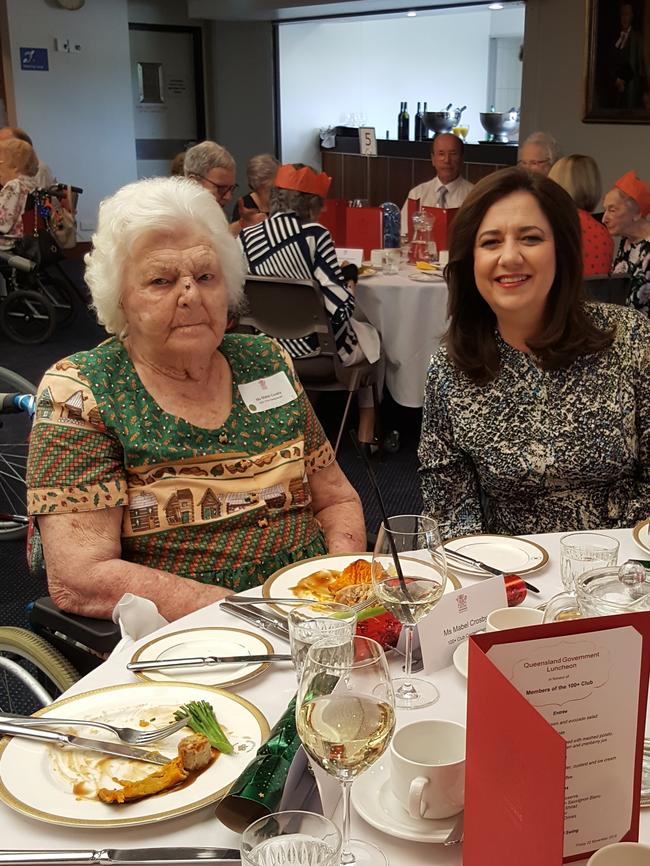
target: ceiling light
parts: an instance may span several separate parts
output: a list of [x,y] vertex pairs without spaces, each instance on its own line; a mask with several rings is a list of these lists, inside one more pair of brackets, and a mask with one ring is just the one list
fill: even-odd
[[407,15],[407,17],[415,17],[417,13],[416,12],[416,11],[411,10],[406,13]]
[[503,9],[504,8],[502,3],[494,2],[496,3],[493,3],[489,4],[488,9],[494,11],[498,11]]

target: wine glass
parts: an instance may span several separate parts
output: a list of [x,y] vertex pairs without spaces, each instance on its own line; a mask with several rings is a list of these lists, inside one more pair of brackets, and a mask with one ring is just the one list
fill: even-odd
[[[439,528],[434,518],[413,515],[401,515],[388,518],[388,528],[383,521],[377,537],[372,560],[372,577],[375,593],[381,602],[404,627],[406,640],[406,661],[405,676],[394,679],[396,706],[403,708],[421,707],[437,702],[439,695],[437,688],[426,680],[412,678],[412,644],[415,625],[431,611],[443,595],[447,578],[446,561]],[[396,566],[395,558],[400,563],[401,575]]]
[[321,640],[310,648],[303,670],[296,706],[297,732],[307,753],[323,769],[343,784],[343,816],[341,864],[367,864],[371,866],[387,866],[387,859],[376,846],[350,838],[350,788],[355,778],[381,756],[389,744],[395,725],[394,693],[387,661],[381,646],[375,640],[355,635],[349,643],[333,645],[328,639]]

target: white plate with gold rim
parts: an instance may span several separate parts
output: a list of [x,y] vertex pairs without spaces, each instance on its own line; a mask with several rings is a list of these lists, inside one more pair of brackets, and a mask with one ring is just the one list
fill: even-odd
[[635,525],[633,529],[633,538],[638,547],[646,553],[650,554],[650,518]]
[[[242,629],[222,627],[203,627],[165,634],[154,639],[138,649],[130,661],[165,661],[175,658],[263,654],[274,652],[273,647],[267,640],[259,635]],[[271,664],[267,662],[253,662],[169,668],[136,672],[135,676],[142,680],[163,682],[178,681],[221,687],[229,687],[243,683],[265,671]]]
[[[183,683],[137,683],[108,687],[62,699],[40,711],[35,715],[98,720],[134,727],[152,724],[161,727],[173,721],[173,713],[181,705],[193,700],[205,700],[211,704],[217,718],[235,748],[232,755],[221,755],[189,784],[142,800],[120,805],[106,805],[95,797],[98,787],[116,787],[114,778],[136,780],[156,771],[156,765],[113,757],[75,748],[61,748],[42,742],[5,738],[0,745],[0,800],[13,809],[31,818],[54,824],[79,828],[99,828],[141,825],[164,820],[192,812],[220,799],[248,764],[270,732],[264,715],[248,701],[225,691],[206,686]],[[176,757],[178,741],[192,732],[186,728],[156,744],[157,750],[171,758]],[[107,733],[98,728],[57,728],[97,739],[107,739]]]
[[384,756],[356,779],[351,790],[351,802],[357,812],[367,823],[385,833],[398,838],[429,843],[444,843],[458,820],[458,815],[443,819],[436,820],[411,817],[394,795],[390,783],[390,770],[388,758]]
[[[544,567],[548,561],[548,552],[538,544],[523,538],[513,536],[484,534],[467,536],[451,539],[444,542],[444,550],[456,551],[498,569],[506,574],[514,573],[520,575],[536,571]],[[450,556],[447,563],[454,571],[475,577],[485,577],[489,573],[477,567]]]
[[[293,591],[299,581],[318,571],[341,571],[356,560],[363,559],[370,563],[372,559],[372,554],[366,552],[357,554],[333,555],[324,555],[303,560],[284,567],[273,574],[267,579],[262,588],[264,598],[299,596]],[[445,593],[454,591],[461,588],[460,582],[456,576],[449,573],[445,588]],[[424,560],[412,557],[413,568],[422,569],[428,574],[431,569]],[[272,605],[283,613],[288,612],[290,606]],[[390,556],[385,558],[390,561]],[[305,598],[306,603],[310,600]]]

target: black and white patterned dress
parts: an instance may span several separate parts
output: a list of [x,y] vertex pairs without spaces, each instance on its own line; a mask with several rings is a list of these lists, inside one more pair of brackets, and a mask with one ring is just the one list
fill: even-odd
[[629,526],[650,516],[650,324],[642,314],[617,305],[589,304],[590,314],[599,326],[615,327],[615,341],[607,351],[581,357],[564,370],[542,370],[532,355],[516,350],[496,335],[502,364],[498,376],[486,385],[478,385],[451,364],[443,347],[433,358],[427,381],[419,455],[424,511],[435,516],[455,535],[485,532],[520,534]]

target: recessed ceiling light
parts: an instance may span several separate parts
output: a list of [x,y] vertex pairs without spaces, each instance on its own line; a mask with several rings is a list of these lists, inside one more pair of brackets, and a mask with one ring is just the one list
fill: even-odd
[[494,2],[496,3],[493,3],[489,4],[488,9],[494,11],[498,11],[503,9],[504,8],[502,3]]
[[415,17],[417,13],[416,12],[416,11],[411,10],[406,13],[407,15],[407,17]]

